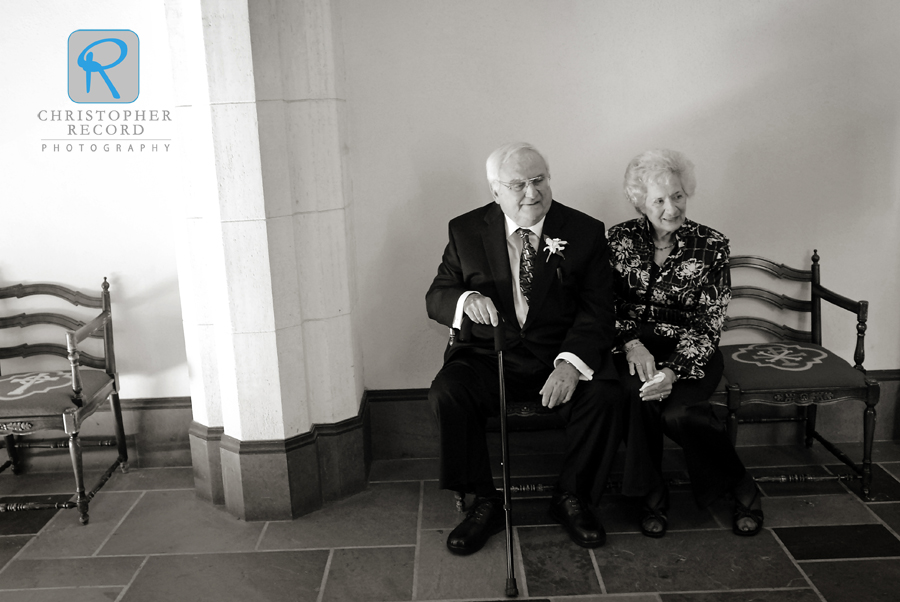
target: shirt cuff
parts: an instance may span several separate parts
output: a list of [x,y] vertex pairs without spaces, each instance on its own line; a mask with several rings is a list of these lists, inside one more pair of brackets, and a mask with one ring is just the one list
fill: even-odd
[[452,324],[452,328],[459,329],[461,328],[461,324],[464,313],[463,310],[465,301],[469,295],[476,293],[478,291],[467,291],[460,296],[457,303]]
[[588,381],[592,380],[593,370],[586,365],[582,360],[575,355],[569,352],[561,352],[554,361],[554,367],[563,361],[567,362],[573,365],[580,372],[579,381]]

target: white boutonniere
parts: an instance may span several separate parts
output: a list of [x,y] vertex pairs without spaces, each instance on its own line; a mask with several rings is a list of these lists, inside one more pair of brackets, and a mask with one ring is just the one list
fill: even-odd
[[549,261],[550,256],[554,254],[559,255],[563,260],[565,258],[562,252],[568,243],[565,241],[558,238],[551,239],[549,237],[545,239],[546,246],[543,250],[548,252],[546,261]]

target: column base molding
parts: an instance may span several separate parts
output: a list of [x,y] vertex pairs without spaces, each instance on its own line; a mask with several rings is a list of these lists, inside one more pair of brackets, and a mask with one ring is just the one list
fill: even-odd
[[310,431],[284,440],[242,441],[225,434],[223,427],[207,427],[195,422],[191,424],[190,435],[196,493],[199,497],[215,504],[223,504],[232,515],[248,521],[267,520],[289,520],[321,508],[324,503],[337,500],[365,489],[370,461],[366,400],[365,395],[358,416],[333,424],[314,425]]
[[192,461],[195,492],[200,498],[217,505],[225,504],[224,492],[222,482],[222,471],[220,453],[220,445],[224,432],[224,427],[208,427],[192,420],[189,430],[189,439]]

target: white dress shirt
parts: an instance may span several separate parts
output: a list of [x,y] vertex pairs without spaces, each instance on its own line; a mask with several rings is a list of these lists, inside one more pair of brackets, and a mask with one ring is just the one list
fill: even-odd
[[[516,316],[519,326],[523,326],[526,320],[528,311],[528,304],[521,290],[519,283],[519,273],[520,259],[523,247],[521,235],[517,232],[521,227],[511,220],[508,216],[504,215],[505,221],[507,248],[512,276],[513,296]],[[569,352],[562,352],[554,359],[554,366],[563,361],[570,363],[580,372],[579,380],[591,380],[593,371],[577,356]],[[543,226],[546,217],[536,224],[526,229],[531,231],[529,239],[537,254],[536,259],[540,256]],[[465,300],[476,291],[467,291],[461,295],[457,303],[453,324],[453,327],[459,329],[461,325]]]

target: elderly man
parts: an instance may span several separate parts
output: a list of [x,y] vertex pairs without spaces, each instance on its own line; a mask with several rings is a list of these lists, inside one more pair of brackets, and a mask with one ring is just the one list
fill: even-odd
[[624,397],[610,356],[614,333],[611,260],[602,222],[552,200],[548,163],[532,145],[514,142],[495,150],[487,160],[487,175],[493,202],[453,219],[449,225],[449,240],[436,276],[425,298],[429,317],[449,327],[459,328],[465,315],[474,323],[470,340],[452,339],[445,352],[444,364],[433,382],[428,395],[441,426],[441,488],[475,494],[475,501],[465,519],[448,535],[447,546],[456,555],[478,552],[490,536],[504,529],[502,498],[494,486],[485,436],[486,419],[499,412],[497,363],[493,353],[492,327],[502,325],[507,342],[504,359],[509,396],[516,399],[533,399],[559,413],[566,422],[567,448],[549,514],[563,526],[577,545],[593,548],[605,543],[605,531],[588,505],[599,503],[622,432]]

